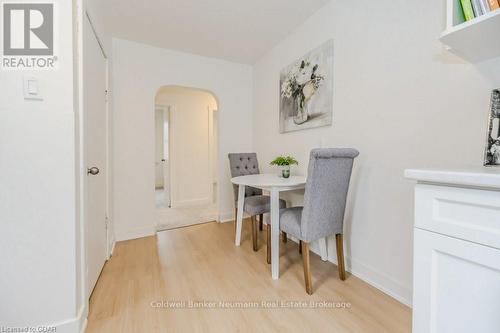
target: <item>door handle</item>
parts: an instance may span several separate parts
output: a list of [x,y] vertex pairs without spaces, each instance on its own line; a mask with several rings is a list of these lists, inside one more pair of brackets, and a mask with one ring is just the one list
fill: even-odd
[[160,160],[163,162],[166,162],[166,160],[164,159]]
[[87,169],[87,174],[95,175],[99,174],[100,171],[99,168],[95,167],[92,167]]

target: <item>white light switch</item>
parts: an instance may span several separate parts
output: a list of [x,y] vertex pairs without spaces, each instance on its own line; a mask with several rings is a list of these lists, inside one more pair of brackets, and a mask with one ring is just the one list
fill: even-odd
[[38,78],[25,76],[24,79],[24,98],[28,100],[43,100],[43,99],[40,93]]
[[37,95],[38,93],[38,86],[37,81],[33,80],[28,80],[28,93],[31,95]]

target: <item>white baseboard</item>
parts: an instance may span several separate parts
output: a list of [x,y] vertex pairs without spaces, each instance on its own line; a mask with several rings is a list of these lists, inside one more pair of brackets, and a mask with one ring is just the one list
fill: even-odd
[[192,226],[200,224],[203,224],[216,221],[217,223],[217,216],[215,215],[204,215],[206,216],[201,216],[195,221],[191,220],[179,221],[176,223],[160,224],[156,226],[156,230],[157,232],[175,229],[183,227]]
[[223,223],[230,222],[234,221],[234,210],[233,212],[221,213],[219,214],[218,218],[218,222]]
[[[234,213],[234,211],[232,212],[221,214],[219,214],[219,217],[218,222],[223,223],[230,222],[234,222],[235,218]],[[249,218],[249,215],[245,213],[244,214],[243,218]],[[264,217],[265,221],[267,220]]]
[[116,241],[114,238],[111,246],[111,249],[109,254],[109,258],[107,259],[111,258],[114,252],[115,247],[116,243]]
[[79,312],[79,331],[80,333],[84,333],[86,329],[88,322],[88,321],[89,305],[88,301],[86,301],[84,305]]
[[80,332],[81,333],[85,333],[86,327],[87,329],[88,320],[86,317],[81,327]]
[[[386,274],[379,271],[353,258],[346,256],[345,261],[346,271],[350,272],[353,275],[407,306],[411,308],[412,306],[412,289],[407,287],[391,278]],[[327,245],[328,253],[328,261],[336,265],[337,263],[336,252]],[[318,246],[317,242],[313,242],[310,247],[311,251],[320,256],[319,246]],[[293,241],[298,242],[298,241],[292,238]]]
[[150,236],[155,235],[156,232],[154,226],[150,226],[152,227],[145,227],[127,230],[115,230],[115,236],[116,242],[121,241],[135,239]]
[[380,290],[398,301],[411,308],[412,306],[412,292],[411,288],[407,288],[397,281],[396,281],[385,274],[367,265],[352,258],[346,258],[346,267],[349,267],[349,271],[354,275],[374,287]]
[[112,234],[108,240],[108,248],[107,246],[108,254],[107,252],[108,258],[107,257],[108,261],[111,257],[114,250],[115,244],[116,244],[116,240],[112,231],[114,229],[111,229]]
[[55,331],[59,333],[84,333],[86,328],[87,322],[88,310],[87,306],[82,306],[77,316],[73,318],[65,320],[44,326],[51,327],[55,327]]

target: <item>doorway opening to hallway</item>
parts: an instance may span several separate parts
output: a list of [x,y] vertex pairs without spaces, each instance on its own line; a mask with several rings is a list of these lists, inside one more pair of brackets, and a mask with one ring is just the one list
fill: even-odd
[[164,230],[217,220],[218,215],[217,175],[218,147],[218,107],[216,97],[210,92],[199,89],[174,86],[165,86],[158,89],[155,99],[155,200],[157,215],[156,230]]

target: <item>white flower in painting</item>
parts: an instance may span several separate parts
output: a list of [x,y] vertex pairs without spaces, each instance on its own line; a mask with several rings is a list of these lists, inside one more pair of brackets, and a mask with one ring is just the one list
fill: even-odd
[[292,79],[293,78],[288,77],[287,78],[283,83],[281,89],[281,93],[282,97],[287,98],[291,98],[293,93],[292,86],[293,86]]
[[323,75],[319,73],[318,65],[311,66],[311,62],[303,60],[294,65],[287,74],[282,83],[281,90],[281,96],[284,98],[300,98],[301,102],[305,102],[309,101],[319,88],[324,79]]
[[299,68],[298,74],[296,78],[296,80],[299,85],[303,85],[307,83],[307,82],[311,80],[311,76],[312,72],[308,62],[305,66],[304,64],[304,67]]

